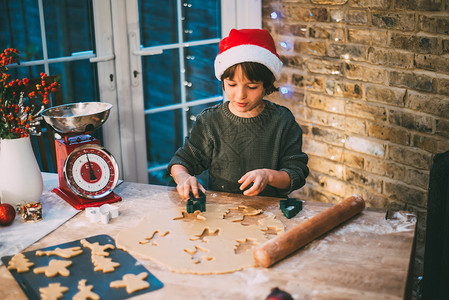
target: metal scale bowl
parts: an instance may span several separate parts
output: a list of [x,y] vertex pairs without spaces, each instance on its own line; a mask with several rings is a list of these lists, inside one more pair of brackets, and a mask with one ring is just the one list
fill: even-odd
[[119,175],[118,165],[112,154],[100,145],[99,141],[92,136],[92,132],[100,127],[108,119],[112,105],[107,103],[99,102],[85,102],[57,106],[46,109],[41,113],[46,123],[50,125],[62,138],[55,140],[55,144],[59,181],[59,187],[52,190],[70,204],[77,209],[99,206],[103,204],[116,202],[122,199],[112,191],[118,183]]

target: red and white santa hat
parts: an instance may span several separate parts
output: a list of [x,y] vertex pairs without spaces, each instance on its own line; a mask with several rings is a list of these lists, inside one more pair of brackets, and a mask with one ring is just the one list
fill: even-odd
[[274,40],[268,31],[264,29],[239,29],[241,30],[232,29],[228,37],[221,40],[219,44],[219,52],[215,60],[214,66],[215,68],[215,75],[219,81],[222,75],[226,69],[236,64],[244,62],[256,62],[265,65],[274,74],[276,81],[280,78],[282,63],[276,51]]

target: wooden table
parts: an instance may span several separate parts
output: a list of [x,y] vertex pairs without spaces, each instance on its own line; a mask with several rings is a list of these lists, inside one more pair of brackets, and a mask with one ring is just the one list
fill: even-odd
[[[414,215],[406,213],[397,214],[395,219],[385,220],[385,212],[365,209],[362,213],[299,250],[287,258],[269,268],[250,268],[237,272],[221,275],[195,275],[174,273],[151,261],[142,260],[143,265],[164,283],[164,288],[136,298],[141,299],[264,299],[273,287],[278,287],[288,292],[296,299],[408,299],[410,290],[410,275],[412,268],[416,221]],[[113,219],[107,224],[89,222],[84,212],[78,214],[60,227],[25,250],[28,251],[72,241],[99,234],[107,234],[113,237],[122,229],[135,226],[145,215],[150,210],[164,209],[183,205],[173,187],[151,185],[123,182],[115,191],[124,199],[115,205],[119,206],[120,217]],[[286,230],[328,208],[330,204],[306,201],[303,210],[295,217],[289,220],[284,217],[279,209],[279,199],[264,197],[246,197],[236,194],[208,192],[208,202],[243,204],[273,212],[286,226]],[[3,264],[0,268],[0,299],[27,299],[7,269]],[[44,181],[56,183],[54,174],[44,174]]]

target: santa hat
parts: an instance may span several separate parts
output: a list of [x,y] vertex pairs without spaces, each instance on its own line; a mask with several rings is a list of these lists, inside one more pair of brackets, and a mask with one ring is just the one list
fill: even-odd
[[219,52],[215,60],[215,75],[219,81],[222,75],[226,69],[236,64],[244,62],[256,62],[264,65],[274,74],[276,81],[280,78],[282,63],[276,51],[274,40],[268,31],[264,29],[239,29],[241,30],[232,29],[228,37],[222,39],[219,45]]

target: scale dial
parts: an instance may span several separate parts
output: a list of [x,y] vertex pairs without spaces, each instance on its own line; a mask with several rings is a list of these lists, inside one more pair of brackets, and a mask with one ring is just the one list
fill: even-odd
[[95,144],[87,144],[77,148],[69,154],[64,165],[64,177],[71,191],[77,195],[85,198],[94,199],[98,199],[106,196],[111,193],[118,183],[118,166],[113,156],[104,148]]

